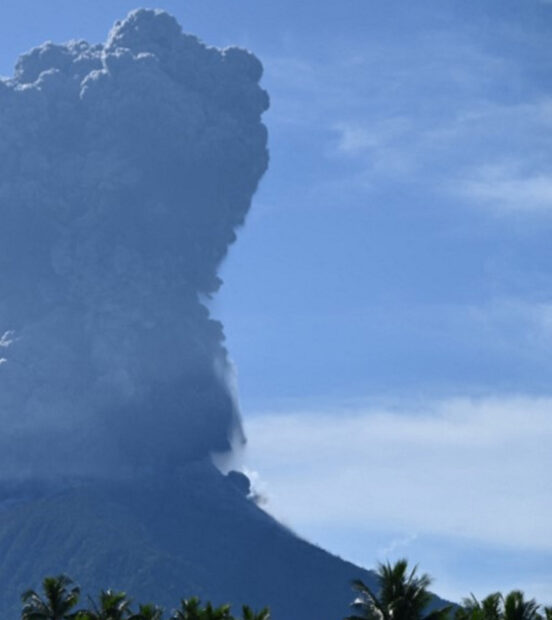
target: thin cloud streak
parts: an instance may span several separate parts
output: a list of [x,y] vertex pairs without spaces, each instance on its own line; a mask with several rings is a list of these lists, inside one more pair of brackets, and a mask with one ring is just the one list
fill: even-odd
[[552,211],[552,174],[531,174],[524,176],[506,166],[496,166],[484,166],[473,179],[466,181],[465,186],[466,195],[480,202],[508,211],[512,210],[521,212],[542,211]]
[[439,402],[427,407],[427,412],[364,409],[318,413],[301,411],[259,415],[249,420],[247,430],[250,441],[247,460],[264,478],[269,498],[268,508],[298,527],[306,528],[309,524],[351,527],[408,529],[422,535],[451,536],[517,549],[552,550],[552,529],[549,517],[552,511],[552,455],[549,449],[552,438],[552,399],[521,397],[508,399],[461,399]]
[[[545,215],[551,202],[550,133],[552,126],[552,100],[543,88],[526,80],[524,67],[515,59],[497,56],[485,51],[482,44],[444,30],[419,39],[417,48],[398,51],[390,47],[367,44],[360,48],[329,50],[326,62],[313,63],[288,57],[267,59],[267,77],[275,92],[286,92],[287,96],[276,100],[272,120],[278,127],[321,132],[326,147],[322,150],[327,161],[346,163],[349,171],[342,180],[342,186],[366,191],[389,184],[411,185],[440,193],[442,197],[458,199],[467,207],[480,207],[507,214],[521,209],[536,215]],[[305,113],[305,101],[317,102]],[[369,80],[359,80],[359,75],[369,76]]]

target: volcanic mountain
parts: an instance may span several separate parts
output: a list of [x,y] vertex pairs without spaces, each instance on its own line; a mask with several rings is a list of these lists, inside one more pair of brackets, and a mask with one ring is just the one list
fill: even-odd
[[344,561],[297,537],[246,497],[246,485],[239,485],[206,461],[188,465],[170,477],[155,476],[116,481],[65,481],[61,483],[3,484],[0,516],[0,579],[3,585],[0,597],[0,618],[16,618],[20,612],[19,595],[29,587],[38,588],[42,577],[64,572],[77,579],[85,593],[94,594],[108,587],[124,590],[137,602],[153,601],[162,604],[166,610],[177,607],[181,597],[197,596],[218,603],[232,602],[237,613],[244,602],[257,608],[269,605],[275,620],[339,620],[348,614],[348,605],[352,600],[351,580],[359,577],[374,587],[374,575]]
[[272,607],[275,620],[339,620],[351,599],[350,580],[359,577],[374,585],[372,575],[302,540],[273,519],[248,497],[248,482],[239,474],[223,476],[209,460],[212,453],[231,453],[232,445],[244,441],[221,324],[210,316],[207,302],[222,284],[217,271],[245,220],[260,179],[268,166],[267,131],[261,120],[270,100],[259,84],[263,66],[251,52],[236,48],[216,49],[185,33],[175,19],[163,11],[139,9],[115,24],[103,45],[77,41],[62,44],[46,43],[20,56],[12,78],[0,78],[0,444],[0,617],[17,618],[21,591],[38,587],[43,576],[67,572],[90,594],[110,586],[139,599],[177,607],[180,598],[196,595],[212,601]]

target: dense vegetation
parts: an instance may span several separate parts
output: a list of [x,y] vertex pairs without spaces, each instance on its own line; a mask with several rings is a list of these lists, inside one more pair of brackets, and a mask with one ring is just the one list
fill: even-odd
[[[132,609],[131,601],[124,592],[118,592],[109,589],[101,592],[97,600],[89,598],[89,607],[77,610],[80,596],[80,588],[67,576],[62,575],[55,577],[48,577],[43,580],[43,596],[31,589],[22,594],[23,606],[21,620],[161,620],[163,616],[163,608],[151,603],[139,604],[136,610]],[[234,620],[229,604],[215,607],[208,603],[203,606],[198,598],[182,599],[179,609],[173,610],[170,620]],[[245,604],[242,609],[242,620],[268,620],[270,615],[266,608],[256,612]]]
[[[393,564],[379,564],[377,571],[378,590],[374,591],[361,580],[355,580],[352,584],[357,596],[351,605],[355,613],[344,620],[552,620],[552,607],[541,606],[533,599],[526,599],[522,591],[515,590],[504,596],[500,592],[493,593],[480,601],[473,595],[463,600],[462,605],[449,605],[436,609],[432,608],[433,596],[428,589],[432,581],[427,574],[417,575],[417,566],[409,570],[407,561],[403,559]],[[22,594],[22,620],[163,620],[164,612],[162,608],[152,603],[140,604],[135,609],[126,594],[108,589],[101,592],[96,600],[89,598],[87,607],[79,608],[80,588],[66,575],[43,579],[43,595],[31,589]],[[172,611],[168,620],[236,620],[229,605],[214,606],[210,603],[202,604],[198,598],[181,599],[179,608]],[[244,604],[240,620],[270,620],[268,607],[256,612]]]
[[433,580],[427,574],[417,575],[417,566],[409,571],[406,559],[402,559],[393,564],[379,564],[377,571],[378,592],[375,592],[360,580],[353,581],[353,588],[359,594],[352,604],[355,614],[345,620],[552,620],[552,607],[541,606],[533,599],[526,599],[521,591],[515,590],[504,596],[500,592],[493,593],[480,601],[473,595],[463,600],[461,605],[450,605],[432,610],[432,595],[428,589]]

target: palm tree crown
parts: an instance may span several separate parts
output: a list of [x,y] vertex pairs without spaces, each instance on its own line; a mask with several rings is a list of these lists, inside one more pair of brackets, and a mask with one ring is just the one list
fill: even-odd
[[179,609],[174,611],[170,620],[233,620],[230,610],[230,605],[227,604],[216,607],[209,602],[204,606],[201,605],[200,600],[196,597],[181,600],[181,605]]
[[130,601],[124,592],[118,592],[110,589],[100,592],[98,604],[89,597],[93,609],[80,611],[76,616],[75,620],[121,620],[130,614]]
[[242,616],[243,620],[270,620],[270,611],[268,607],[265,607],[256,613],[253,609],[246,605],[242,606]]
[[[504,597],[501,593],[496,592],[489,595],[480,602],[473,594],[470,597],[463,600],[463,606],[456,611],[455,620],[542,620],[542,616],[538,612],[539,606],[534,599],[525,600],[524,593],[518,590],[514,590]],[[547,611],[545,607],[545,618]]]
[[22,594],[23,609],[22,612],[22,620],[61,620],[73,618],[75,614],[70,612],[79,601],[80,589],[70,578],[65,575],[60,575],[56,577],[48,577],[44,579],[42,584],[44,595],[44,600],[35,590],[28,590]]
[[365,583],[360,580],[353,581],[353,588],[359,595],[352,604],[357,614],[348,617],[347,620],[440,620],[448,617],[451,607],[446,607],[425,615],[425,611],[431,600],[432,596],[427,589],[431,583],[431,579],[427,574],[417,575],[417,565],[409,572],[407,560],[402,559],[393,564],[379,564],[377,569],[378,593],[373,592]]
[[138,612],[133,614],[128,617],[128,620],[161,620],[163,615],[163,609],[156,605],[149,603],[139,605]]

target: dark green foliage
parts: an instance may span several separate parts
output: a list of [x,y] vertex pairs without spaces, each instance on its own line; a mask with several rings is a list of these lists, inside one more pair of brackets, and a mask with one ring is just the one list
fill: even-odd
[[180,608],[174,611],[170,620],[233,620],[230,610],[230,606],[226,604],[221,606],[215,607],[209,602],[202,608],[200,601],[197,597],[182,600]]
[[431,579],[427,574],[417,575],[417,565],[409,572],[407,560],[402,559],[393,564],[379,564],[377,574],[378,590],[375,591],[359,579],[353,582],[353,589],[359,594],[352,604],[355,613],[346,620],[439,620],[447,618],[451,609],[450,606],[427,613],[425,613],[433,597],[427,588],[431,585]]
[[242,608],[242,620],[270,620],[270,610],[266,607],[257,612],[253,611],[249,606],[245,605]]
[[497,592],[489,595],[480,602],[472,593],[469,598],[465,598],[462,603],[462,607],[458,608],[455,615],[455,620],[500,620],[501,614],[501,604],[502,598],[501,594]]
[[200,600],[196,596],[189,599],[182,599],[180,608],[174,611],[171,617],[174,620],[201,620],[203,611],[200,605]]
[[[504,596],[498,592],[490,594],[480,602],[473,594],[470,597],[463,600],[463,606],[456,611],[455,620],[543,620],[543,616],[538,612],[540,605],[533,599],[526,600],[523,593],[517,589]],[[552,620],[550,608],[544,607],[544,620]]]
[[149,603],[139,605],[138,612],[129,616],[127,620],[161,620],[163,615],[163,609],[153,604]]
[[118,592],[108,589],[100,593],[98,603],[90,599],[92,609],[78,612],[75,620],[123,620],[130,612],[130,602],[125,592]]
[[[163,620],[163,608],[152,603],[140,604],[136,612],[131,609],[131,603],[125,592],[114,591],[110,589],[101,591],[97,601],[89,597],[90,608],[72,611],[79,599],[80,589],[65,574],[57,577],[48,577],[43,581],[44,597],[42,598],[33,590],[26,591],[22,596],[23,603],[22,620]],[[169,620],[235,620],[229,604],[215,606],[208,602],[202,606],[199,598],[193,597],[188,599],[182,599],[179,609],[173,611]],[[270,612],[266,607],[257,613],[244,604],[243,609],[243,620],[270,620]]]
[[22,620],[58,620],[71,619],[75,617],[75,613],[71,612],[78,602],[80,594],[80,590],[67,575],[60,575],[56,577],[47,577],[42,581],[44,595],[43,599],[38,593],[33,590],[28,590],[22,594],[23,609],[22,610]]
[[[372,588],[358,578],[351,583],[358,596],[351,605],[356,612],[344,620],[552,620],[552,607],[541,606],[533,599],[526,599],[522,591],[514,590],[504,596],[499,592],[492,593],[480,601],[473,594],[463,600],[461,606],[449,605],[437,608],[440,601],[428,589],[433,580],[426,574],[417,575],[417,566],[409,570],[407,559],[402,559],[393,564],[379,564],[376,574],[376,588]],[[43,596],[32,590],[28,590],[21,595],[23,604],[21,620],[163,620],[163,608],[153,603],[140,604],[136,612],[131,607],[131,602],[125,592],[108,589],[100,592],[97,601],[89,597],[90,609],[74,610],[79,600],[80,588],[70,578],[63,574],[56,577],[47,577],[42,581]],[[210,602],[203,604],[197,596],[181,600],[179,608],[173,610],[168,620],[270,620],[271,616],[268,606],[256,611],[248,605],[243,605],[241,618],[232,616],[230,604],[215,606]]]
[[498,592],[492,593],[480,601],[472,594],[462,601],[462,606],[449,605],[432,611],[427,611],[435,597],[427,590],[433,580],[426,574],[417,575],[417,565],[409,572],[407,560],[402,559],[393,564],[379,564],[377,572],[377,588],[373,589],[360,580],[353,581],[353,588],[359,594],[351,606],[357,612],[344,620],[448,620],[452,617],[456,620],[552,620],[552,607],[542,607],[533,599],[526,599],[522,591],[514,590],[505,596]]
[[504,600],[504,620],[539,620],[540,616],[538,613],[539,606],[534,599],[525,600],[523,592],[516,590],[509,593]]

